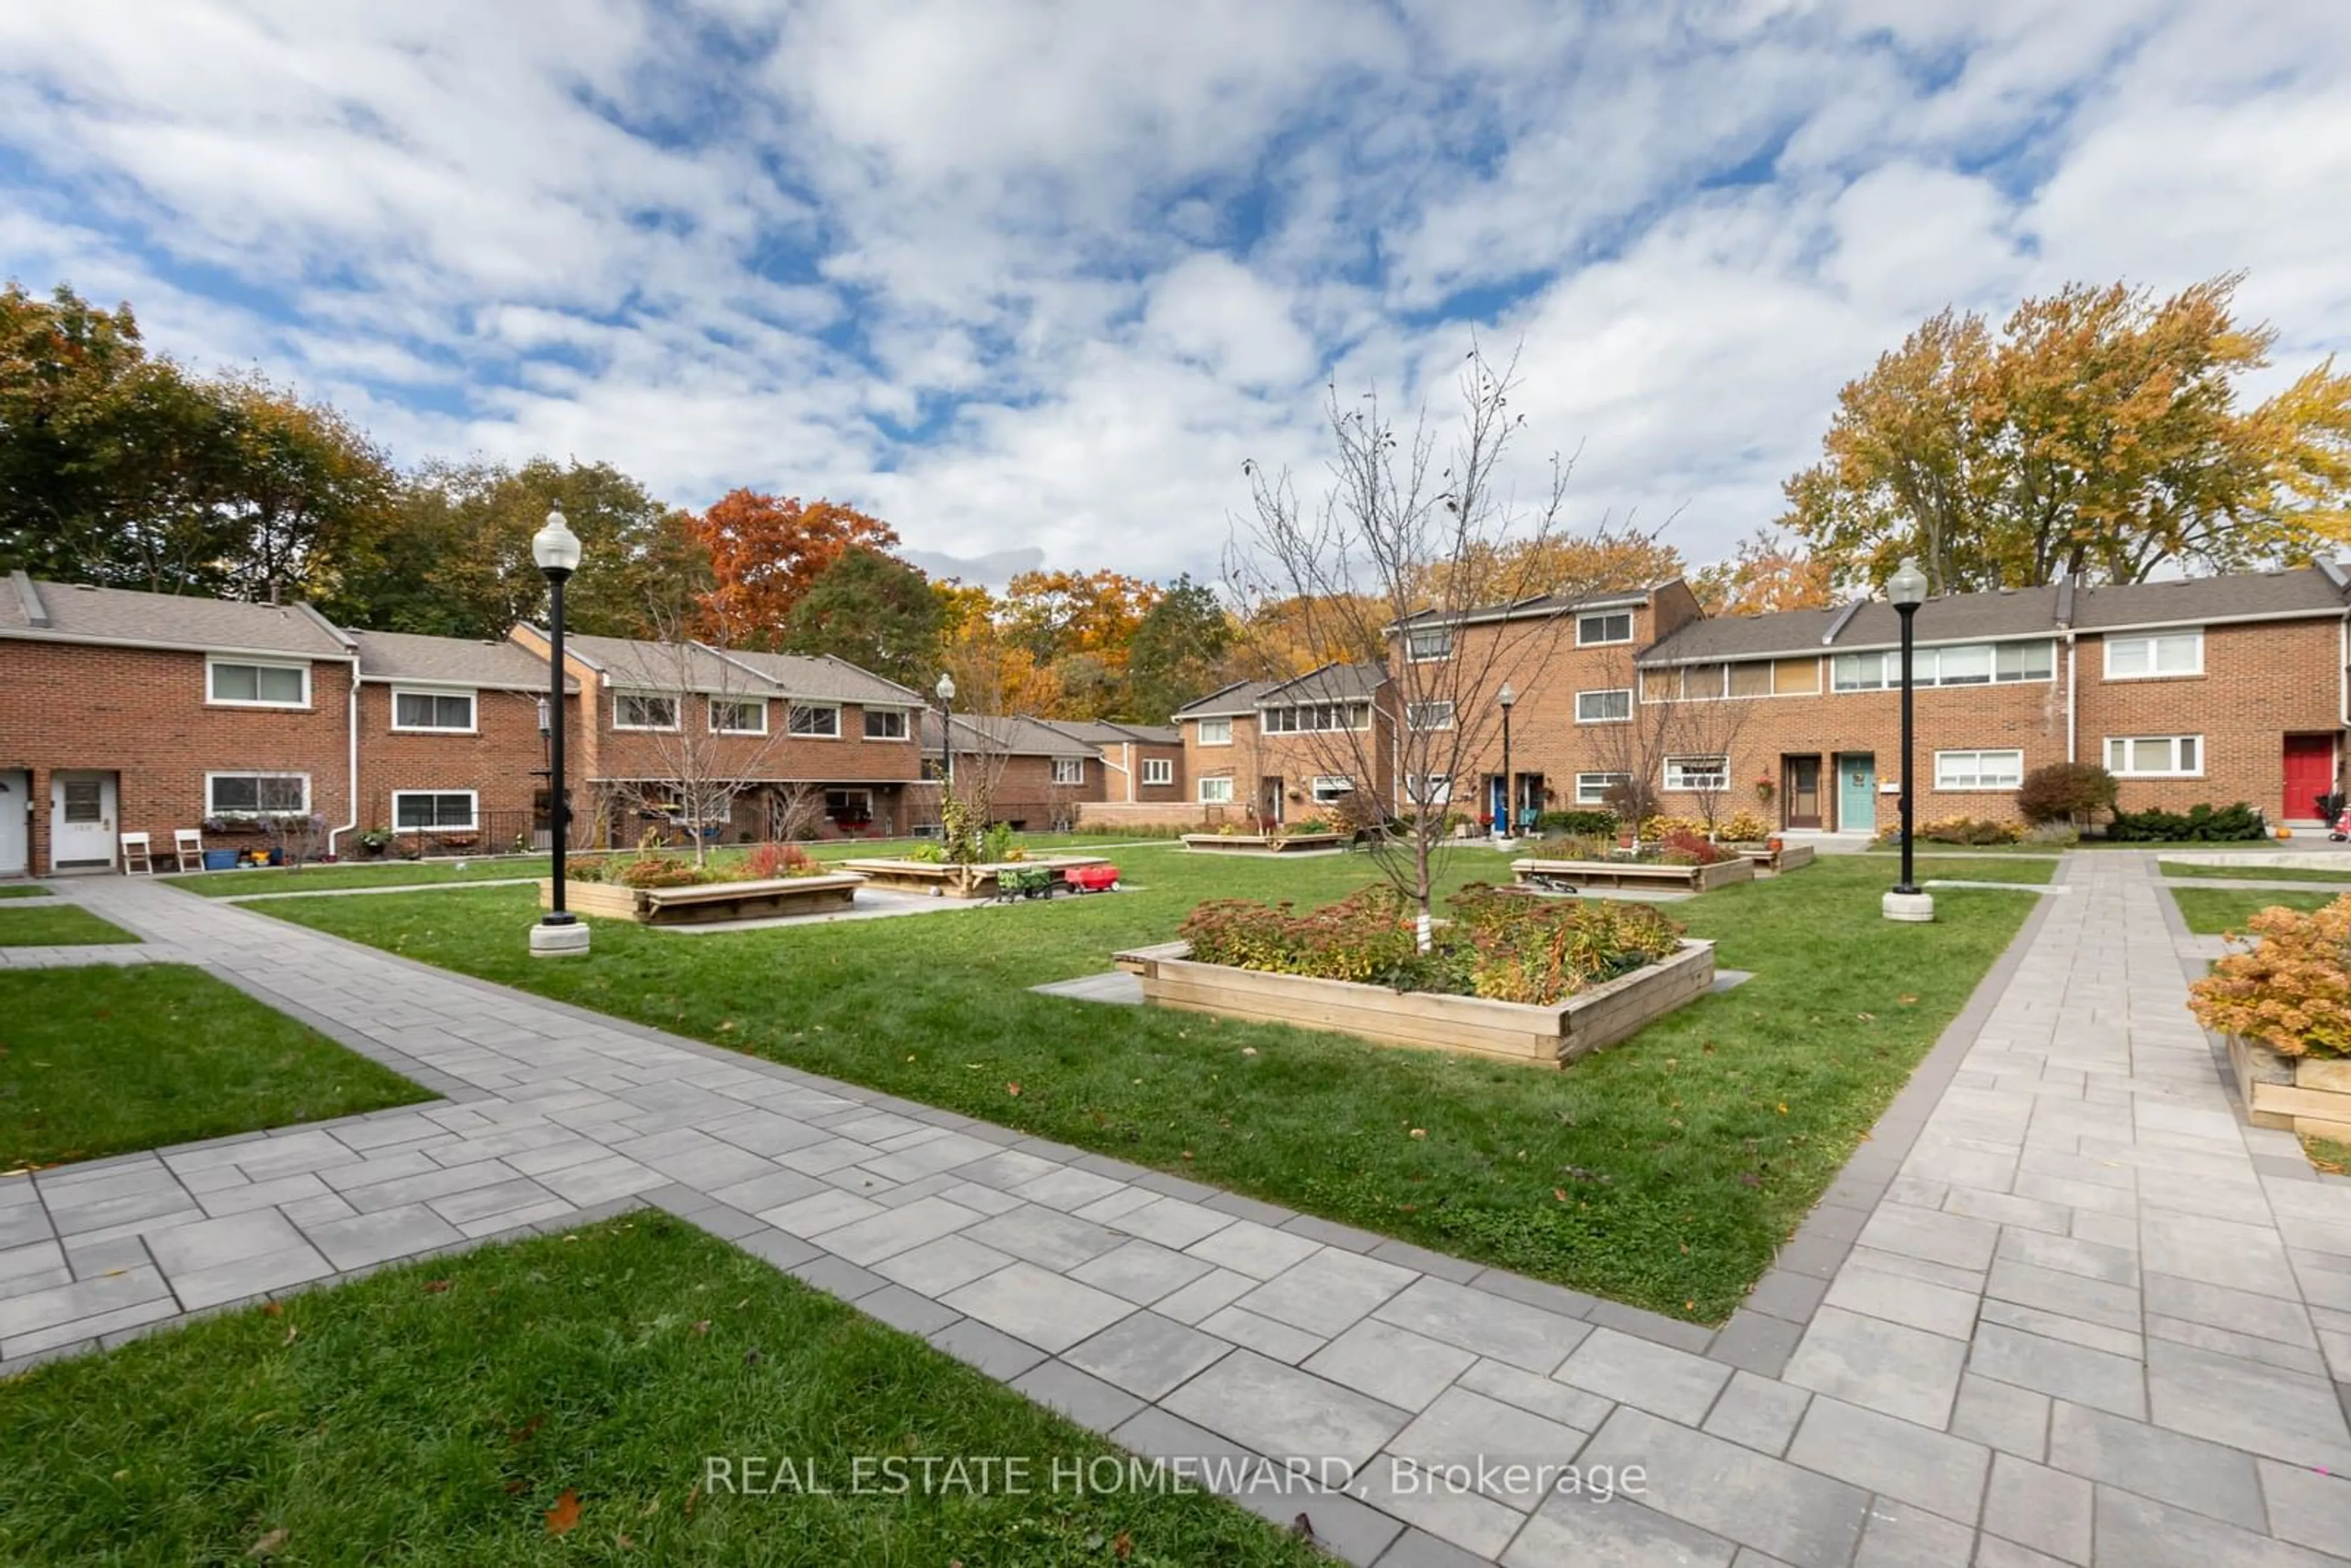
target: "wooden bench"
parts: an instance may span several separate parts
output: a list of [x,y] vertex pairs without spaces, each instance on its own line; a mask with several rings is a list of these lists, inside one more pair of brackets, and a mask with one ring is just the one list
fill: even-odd
[[1188,833],[1181,836],[1186,850],[1243,854],[1273,854],[1317,850],[1344,849],[1352,843],[1353,833],[1332,831],[1288,834],[1241,834]]
[[[698,884],[666,888],[633,888],[616,883],[569,882],[566,888],[566,904],[577,913],[654,925],[681,925],[779,916],[800,916],[845,911],[852,907],[854,894],[865,878],[835,872],[814,876]],[[542,908],[552,908],[552,881],[540,881]]]
[[1552,891],[1648,888],[1700,893],[1755,877],[1755,865],[1743,856],[1735,856],[1708,865],[1678,865],[1656,862],[1520,859],[1511,862],[1512,873],[1520,884]]
[[992,899],[998,894],[998,874],[1006,871],[1050,870],[1056,877],[1068,868],[1108,864],[1107,860],[1093,856],[1057,856],[1020,862],[985,862],[967,865],[903,859],[852,859],[841,862],[843,870],[861,875],[872,888],[962,899]]

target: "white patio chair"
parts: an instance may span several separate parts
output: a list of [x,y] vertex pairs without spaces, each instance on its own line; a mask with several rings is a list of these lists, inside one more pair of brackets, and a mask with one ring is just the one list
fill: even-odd
[[184,873],[204,870],[203,852],[204,848],[201,830],[183,830],[174,831],[174,847],[178,871]]
[[141,873],[153,875],[151,851],[151,834],[146,832],[124,832],[120,835],[124,873]]

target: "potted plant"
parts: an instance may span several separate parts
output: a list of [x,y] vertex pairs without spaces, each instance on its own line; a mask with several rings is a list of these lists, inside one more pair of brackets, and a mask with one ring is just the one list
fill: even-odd
[[381,857],[394,838],[391,830],[379,826],[367,829],[356,835],[356,841],[367,858]]

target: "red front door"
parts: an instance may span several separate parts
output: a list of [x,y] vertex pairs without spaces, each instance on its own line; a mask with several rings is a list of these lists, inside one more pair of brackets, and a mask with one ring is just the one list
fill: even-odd
[[2335,779],[2335,737],[2331,735],[2287,735],[2283,742],[2283,817],[2292,820],[2311,819],[2317,814],[2316,798],[2333,791]]

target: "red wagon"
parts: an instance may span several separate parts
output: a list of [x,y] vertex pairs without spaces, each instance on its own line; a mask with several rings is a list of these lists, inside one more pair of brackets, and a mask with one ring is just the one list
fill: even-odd
[[1072,892],[1081,894],[1114,891],[1118,885],[1119,874],[1116,866],[1106,864],[1068,867],[1063,873],[1065,881]]

